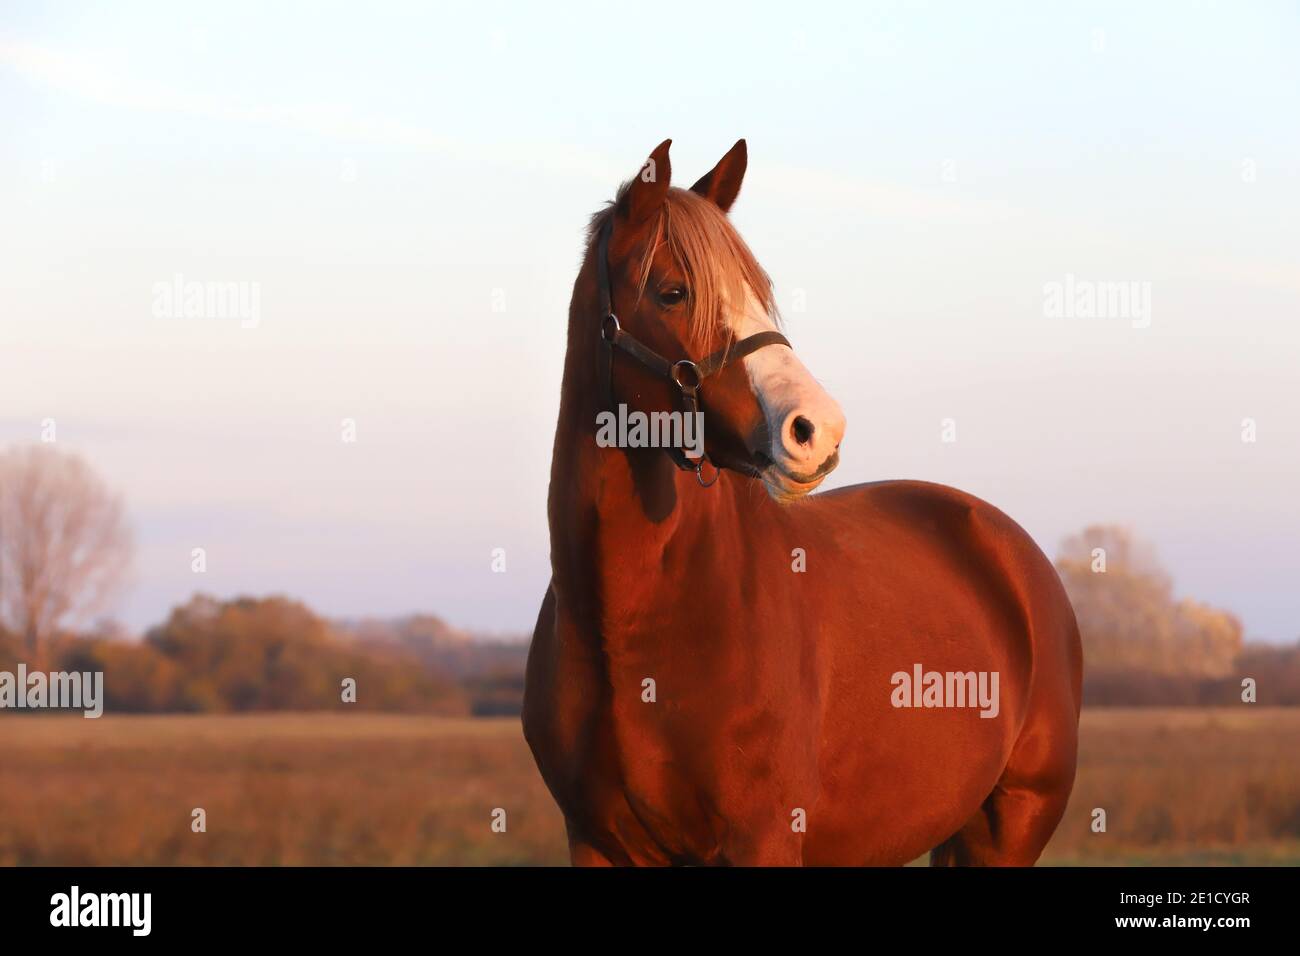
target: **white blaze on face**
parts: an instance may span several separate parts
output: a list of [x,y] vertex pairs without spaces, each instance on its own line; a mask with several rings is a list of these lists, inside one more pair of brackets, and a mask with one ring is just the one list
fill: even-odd
[[[771,459],[779,473],[766,476],[784,492],[798,494],[812,490],[824,475],[818,473],[824,466],[829,470],[845,430],[845,419],[838,405],[813,377],[792,350],[784,346],[774,345],[758,349],[741,359],[752,389],[765,416],[770,446],[763,450]],[[744,310],[730,312],[729,321],[737,341],[759,332],[775,330],[775,324],[752,291],[747,289]]]

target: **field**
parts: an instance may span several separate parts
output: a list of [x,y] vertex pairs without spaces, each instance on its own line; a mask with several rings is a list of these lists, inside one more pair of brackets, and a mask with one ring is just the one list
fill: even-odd
[[[533,766],[516,720],[444,719],[406,716],[295,715],[124,717],[5,717],[0,720],[0,865],[201,864],[250,865],[541,865],[567,863],[562,821]],[[1061,864],[1300,864],[1300,709],[1094,710],[1084,714],[1079,775],[1070,809],[1042,862]],[[1107,833],[1091,833],[1092,809],[1107,811]],[[497,807],[506,811],[506,833],[492,832],[492,815]],[[206,833],[191,832],[193,809],[206,811]]]

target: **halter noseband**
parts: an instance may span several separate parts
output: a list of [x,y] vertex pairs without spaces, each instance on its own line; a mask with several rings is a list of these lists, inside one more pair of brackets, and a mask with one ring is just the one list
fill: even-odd
[[[618,348],[657,376],[677,386],[681,412],[692,416],[699,411],[699,391],[705,379],[720,372],[731,363],[769,345],[791,346],[785,336],[775,331],[762,331],[714,352],[697,362],[687,358],[671,362],[622,329],[614,310],[608,262],[608,249],[613,220],[612,214],[600,231],[597,254],[598,279],[602,318],[598,332],[602,345],[600,353],[600,372],[602,388],[612,409],[613,403],[612,379],[613,349]],[[720,470],[703,451],[697,460],[692,461],[681,448],[669,447],[665,451],[680,469],[694,472],[700,484],[708,488],[717,481]],[[706,461],[714,470],[713,479],[705,481],[701,468]]]

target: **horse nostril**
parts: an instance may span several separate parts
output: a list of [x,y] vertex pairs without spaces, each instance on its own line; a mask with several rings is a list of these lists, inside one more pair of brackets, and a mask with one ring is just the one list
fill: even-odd
[[803,416],[798,416],[794,419],[791,428],[793,436],[798,443],[802,445],[808,444],[811,440],[815,431],[813,423]]

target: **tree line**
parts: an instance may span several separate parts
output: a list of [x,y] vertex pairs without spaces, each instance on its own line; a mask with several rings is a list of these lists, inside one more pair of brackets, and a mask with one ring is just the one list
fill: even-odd
[[[45,444],[0,452],[0,670],[13,670],[19,661],[48,670],[103,671],[107,708],[119,712],[224,712],[356,708],[447,714],[517,714],[522,696],[525,645],[476,643],[429,615],[386,621],[330,622],[289,597],[239,597],[228,601],[197,594],[137,641],[105,625],[86,630],[88,620],[105,608],[121,587],[130,566],[132,543],[123,503],[80,458]],[[1238,703],[1243,678],[1259,683],[1259,703],[1300,705],[1300,646],[1246,645],[1240,621],[1231,613],[1174,593],[1173,582],[1152,551],[1125,528],[1098,524],[1062,542],[1055,564],[1077,614],[1085,656],[1084,702],[1090,705],[1198,705]],[[344,702],[343,682],[351,679],[357,688],[355,704]]]

